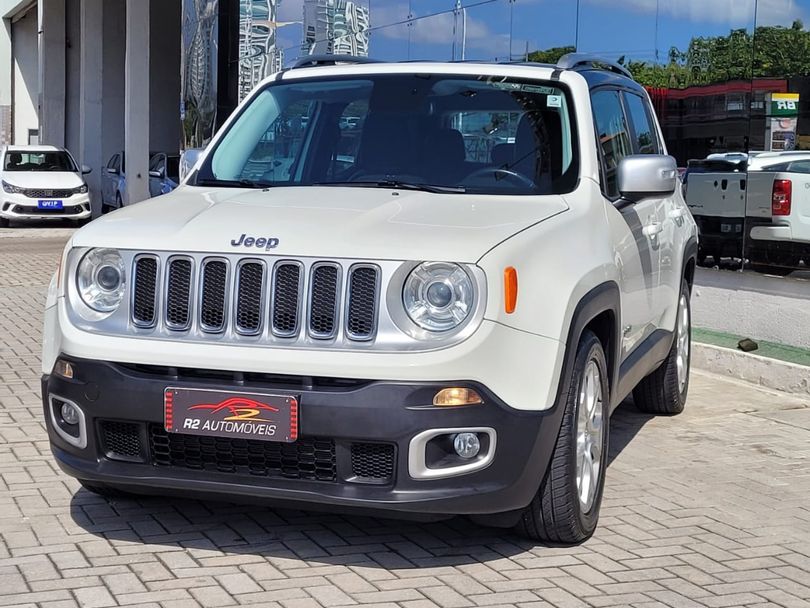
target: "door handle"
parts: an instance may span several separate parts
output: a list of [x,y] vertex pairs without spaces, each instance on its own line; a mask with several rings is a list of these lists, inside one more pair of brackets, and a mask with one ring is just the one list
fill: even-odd
[[643,227],[643,234],[650,238],[653,238],[663,231],[663,227],[661,223],[655,222],[647,225]]
[[669,217],[676,220],[684,217],[686,211],[682,208],[676,208],[678,209],[674,209],[669,212]]

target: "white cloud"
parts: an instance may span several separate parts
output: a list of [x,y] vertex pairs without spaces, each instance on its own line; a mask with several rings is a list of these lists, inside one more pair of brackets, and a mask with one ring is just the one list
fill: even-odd
[[[806,12],[798,6],[797,0],[623,0],[621,7],[638,12],[653,13],[657,11],[663,17],[683,19],[698,23],[705,22],[728,24],[729,28],[749,27],[753,24],[755,8],[757,12],[757,25],[782,25],[789,26],[796,19],[804,18]],[[616,6],[616,0],[583,0],[588,4]]]

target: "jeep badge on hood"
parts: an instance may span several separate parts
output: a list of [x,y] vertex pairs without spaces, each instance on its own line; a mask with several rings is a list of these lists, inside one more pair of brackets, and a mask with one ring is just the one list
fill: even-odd
[[231,246],[236,247],[244,246],[249,248],[254,247],[260,249],[265,249],[265,251],[276,248],[279,243],[279,238],[257,237],[248,236],[243,233],[238,238],[231,240]]

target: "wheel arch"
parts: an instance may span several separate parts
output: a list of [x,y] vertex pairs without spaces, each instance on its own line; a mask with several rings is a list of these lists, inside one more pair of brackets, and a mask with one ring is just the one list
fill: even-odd
[[694,279],[697,261],[698,249],[698,239],[693,235],[686,243],[684,250],[682,278],[686,279],[691,294],[694,283]]
[[574,309],[568,328],[562,371],[555,401],[557,405],[570,388],[569,384],[580,339],[585,331],[592,331],[602,343],[608,367],[608,381],[612,396],[618,384],[621,355],[621,342],[620,335],[621,319],[620,292],[618,284],[613,281],[606,281],[589,290],[579,301]]

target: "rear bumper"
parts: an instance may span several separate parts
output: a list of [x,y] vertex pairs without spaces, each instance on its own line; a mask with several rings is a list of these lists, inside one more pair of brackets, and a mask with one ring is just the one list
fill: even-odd
[[[394,512],[441,515],[502,513],[523,508],[531,501],[550,461],[560,424],[561,408],[542,412],[523,412],[508,407],[485,387],[475,383],[419,383],[372,381],[342,381],[296,377],[247,375],[243,384],[237,384],[238,375],[218,372],[204,373],[72,359],[77,378],[70,380],[52,375],[43,377],[42,392],[49,435],[56,460],[67,474],[92,482],[109,484],[137,492],[328,507],[375,512]],[[253,450],[263,451],[264,445],[237,444],[232,440],[200,442],[197,437],[166,433],[163,429],[163,390],[169,385],[237,391],[268,390],[299,397],[300,435],[297,449],[304,450],[308,442],[319,441],[321,472],[331,470],[312,479],[299,461],[313,458],[309,452],[287,461],[285,472],[251,470],[246,454]],[[490,428],[496,436],[491,462],[479,470],[440,479],[413,478],[409,465],[414,437],[430,429],[456,429]],[[85,448],[70,444],[54,429],[57,422],[51,397],[72,401],[83,410],[87,432]],[[484,398],[485,404],[458,408],[438,408],[431,405],[434,392],[449,385],[474,387]],[[109,450],[106,421],[125,421],[137,428],[138,446],[126,461]],[[373,444],[384,445],[390,458],[390,473],[365,478],[357,475],[360,447]],[[157,453],[168,440],[175,455],[169,459]],[[216,455],[200,459],[199,449],[218,451]]]

